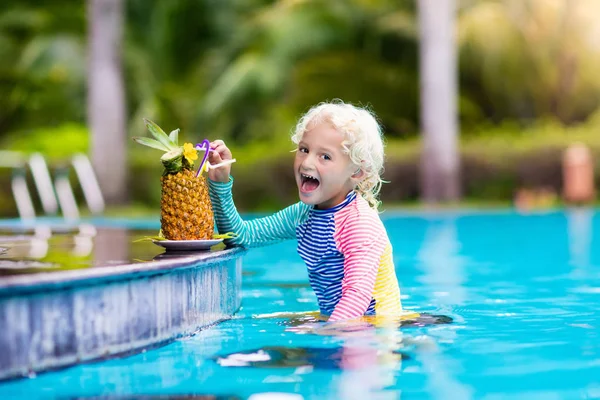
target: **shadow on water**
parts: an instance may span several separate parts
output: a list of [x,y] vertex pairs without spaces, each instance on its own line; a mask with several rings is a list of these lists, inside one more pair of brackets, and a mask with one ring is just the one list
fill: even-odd
[[280,346],[268,346],[218,355],[212,358],[218,364],[223,367],[274,368],[305,368],[327,370],[365,369],[371,366],[396,365],[413,358],[404,350],[411,348],[426,347],[430,349],[435,346],[431,338],[424,336],[412,338],[402,334],[399,328],[410,326],[419,327],[452,323],[452,318],[444,315],[418,314],[413,317],[393,321],[366,317],[361,320],[329,323],[320,319],[319,313],[279,313],[256,316],[252,319],[262,318],[284,319],[276,324],[286,327],[285,331],[300,334],[311,334],[331,337],[334,341],[339,340],[341,345],[329,347],[311,346],[302,347]]
[[431,314],[421,313],[417,318],[404,320],[400,321],[400,327],[422,327],[426,326],[433,325],[449,324],[453,322],[453,318],[443,315],[437,315]]
[[[266,346],[261,348],[217,356],[213,358],[218,364],[224,367],[278,368],[288,368],[311,367],[317,369],[349,369],[360,368],[377,363],[372,361],[381,355],[381,352],[371,347],[365,346],[346,346],[329,348],[309,347]],[[398,361],[412,359],[408,354],[395,350],[388,353],[393,357]]]

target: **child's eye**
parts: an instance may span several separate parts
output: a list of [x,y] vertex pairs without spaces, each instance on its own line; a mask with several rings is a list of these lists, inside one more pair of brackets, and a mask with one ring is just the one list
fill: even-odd
[[304,153],[308,153],[308,149],[304,147],[299,147],[298,150],[299,152]]
[[331,160],[331,157],[327,154],[323,154],[322,157],[324,160]]

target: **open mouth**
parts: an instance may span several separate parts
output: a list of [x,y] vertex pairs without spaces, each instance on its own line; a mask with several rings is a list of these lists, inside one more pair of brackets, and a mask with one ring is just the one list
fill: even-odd
[[310,175],[300,173],[301,181],[301,190],[304,192],[311,192],[317,189],[320,184],[319,180],[316,178]]

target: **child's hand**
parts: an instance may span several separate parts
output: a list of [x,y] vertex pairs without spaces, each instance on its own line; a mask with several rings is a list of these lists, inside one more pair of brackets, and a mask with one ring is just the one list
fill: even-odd
[[[213,165],[219,164],[223,161],[232,159],[232,154],[229,148],[225,144],[222,140],[216,140],[210,143],[210,149],[214,150],[209,153],[208,161]],[[208,176],[210,180],[217,182],[228,182],[231,170],[231,165],[227,165],[222,167],[214,169],[210,169],[208,172]]]

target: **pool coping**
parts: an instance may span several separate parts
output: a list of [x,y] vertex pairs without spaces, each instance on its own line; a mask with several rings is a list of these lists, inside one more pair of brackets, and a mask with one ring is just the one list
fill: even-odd
[[186,252],[182,253],[165,252],[158,255],[172,255],[176,258],[165,260],[142,261],[135,263],[117,264],[110,266],[96,266],[82,269],[35,273],[31,274],[19,274],[0,277],[0,296],[38,292],[42,289],[63,288],[82,285],[87,281],[93,282],[94,284],[148,276],[179,270],[196,267],[201,263],[205,266],[236,256],[240,256],[246,251],[241,248],[229,248],[221,251]]

